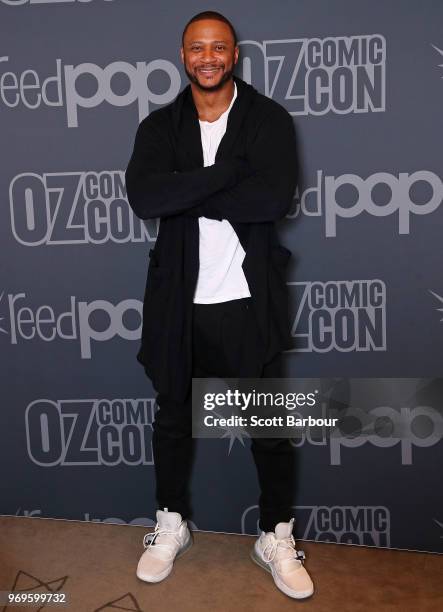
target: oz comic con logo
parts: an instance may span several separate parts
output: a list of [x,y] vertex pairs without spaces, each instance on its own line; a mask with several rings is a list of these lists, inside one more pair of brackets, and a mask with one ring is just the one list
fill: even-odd
[[240,52],[238,67],[243,79],[261,90],[260,84],[264,81],[264,92],[266,96],[281,101],[292,115],[323,115],[330,112],[337,114],[383,112],[386,107],[386,40],[381,34],[372,34],[347,37],[307,38],[267,40],[262,43],[250,40],[239,42]]
[[311,282],[289,282],[287,286],[295,292],[296,306],[296,314],[292,328],[292,334],[296,342],[293,351],[325,353],[334,350],[341,352],[351,352],[386,351],[386,285],[382,280],[329,281],[324,283],[319,281]]
[[77,399],[53,401],[46,399],[37,399],[26,407],[25,417],[27,448],[30,461],[42,467],[63,466],[94,466],[98,465],[113,466],[120,464],[131,465],[153,465],[151,441],[155,399]]
[[124,243],[154,242],[158,234],[159,220],[142,221],[134,215],[128,203],[123,171],[110,170],[99,172],[92,171],[36,174],[32,173],[22,173],[15,176],[10,183],[9,194],[12,233],[17,242],[25,246],[87,244]]

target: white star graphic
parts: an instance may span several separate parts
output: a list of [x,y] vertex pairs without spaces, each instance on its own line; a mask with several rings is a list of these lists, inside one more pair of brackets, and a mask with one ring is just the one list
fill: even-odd
[[[428,291],[435,297],[443,304],[443,297],[442,297],[436,293],[431,290]],[[437,308],[438,311],[443,313],[443,307],[441,308]],[[439,320],[442,322],[443,322],[443,318]]]
[[[217,425],[218,429],[219,428],[225,431],[221,437],[222,438],[229,438],[230,442],[228,452],[228,456],[232,449],[233,445],[236,439],[244,446],[245,446],[244,442],[244,438],[250,438],[250,435],[244,430],[240,427],[223,426]],[[223,415],[216,412],[213,413],[217,416],[223,418]]]
[[[443,50],[440,49],[436,46],[431,43],[431,45],[442,57],[443,55]],[[443,68],[443,64],[439,64],[438,66],[442,68]],[[443,77],[443,76],[441,77],[442,79]]]

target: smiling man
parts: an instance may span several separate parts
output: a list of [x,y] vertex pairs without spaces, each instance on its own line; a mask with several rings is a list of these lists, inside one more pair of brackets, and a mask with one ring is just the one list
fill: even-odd
[[[290,210],[298,174],[295,133],[292,118],[282,106],[262,95],[232,73],[240,55],[233,25],[221,14],[209,11],[193,16],[183,31],[181,57],[190,83],[171,104],[153,112],[140,123],[126,174],[127,199],[138,218],[161,218],[156,247],[150,251],[150,262],[144,298],[142,341],[137,357],[156,389],[159,409],[155,415],[152,440],[156,475],[157,521],[154,533],[144,536],[145,550],[138,563],[137,577],[148,582],[159,582],[170,574],[175,558],[189,548],[193,540],[186,521],[190,516],[189,484],[193,457],[191,377],[281,377],[281,352],[291,346],[285,269],[291,252],[279,244],[274,224]],[[293,529],[294,449],[289,439],[253,438],[250,443],[259,483],[260,534],[251,554],[253,560],[271,573],[278,588],[291,597],[301,599],[313,594],[313,584],[303,564],[304,552],[296,550]]]

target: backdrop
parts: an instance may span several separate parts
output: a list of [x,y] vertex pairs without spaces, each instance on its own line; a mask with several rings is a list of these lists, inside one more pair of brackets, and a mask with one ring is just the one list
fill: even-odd
[[[187,82],[179,57],[181,30],[191,16],[207,8],[222,11],[238,29],[241,59],[236,73],[292,113],[299,137],[304,177],[294,197],[293,210],[279,226],[281,241],[294,253],[288,273],[295,348],[284,355],[288,376],[323,377],[333,382],[343,377],[395,377],[432,379],[441,375],[443,327],[441,131],[443,95],[443,4],[437,1],[308,0],[196,2],[125,0],[0,0],[0,126],[1,130],[0,233],[2,248],[0,303],[0,340],[1,362],[0,459],[3,470],[0,513],[151,525],[155,521],[154,474],[151,444],[155,394],[136,358],[141,330],[141,308],[150,249],[157,238],[158,222],[137,220],[127,203],[124,176],[138,124],[148,113],[172,101]],[[301,439],[297,445],[296,520],[298,538],[442,552],[443,524],[441,476],[441,402],[430,406],[425,394],[413,393],[408,402],[380,407],[380,414],[401,419],[409,435],[396,441],[374,434],[351,444],[347,438],[338,441]],[[257,534],[258,486],[248,442],[200,439],[193,481],[194,524],[198,529]]]

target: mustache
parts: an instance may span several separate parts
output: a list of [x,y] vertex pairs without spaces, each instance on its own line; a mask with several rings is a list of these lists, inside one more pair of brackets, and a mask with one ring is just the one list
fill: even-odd
[[207,87],[201,85],[198,80],[194,73],[189,71],[185,64],[184,70],[190,82],[194,84],[200,89],[206,91],[216,91],[222,88],[227,81],[232,78],[234,70],[232,69],[225,72],[218,84]]

